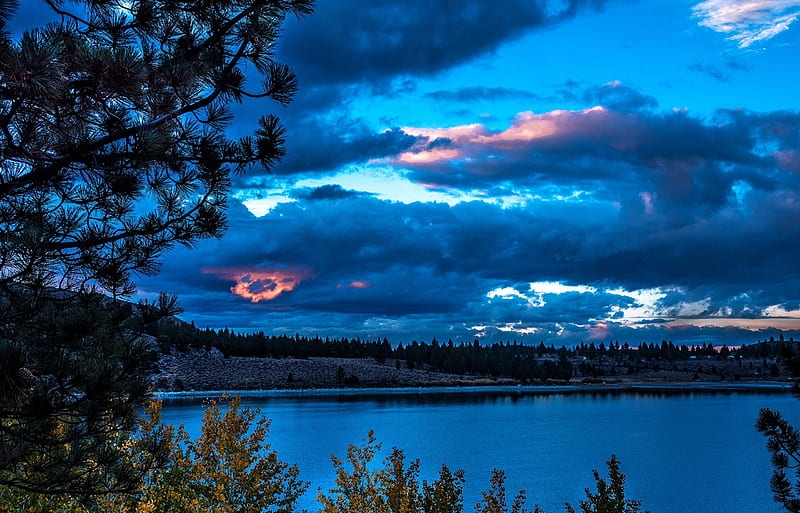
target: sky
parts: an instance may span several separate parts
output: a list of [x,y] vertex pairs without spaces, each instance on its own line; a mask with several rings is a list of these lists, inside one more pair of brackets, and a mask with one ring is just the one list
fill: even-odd
[[181,318],[203,327],[338,337],[387,338],[394,343],[416,340],[509,341],[563,345],[607,341],[741,344],[779,335],[800,337],[800,68],[800,0],[502,0],[319,0],[313,16],[286,21],[276,58],[296,70],[301,88],[290,107],[252,101],[239,108],[230,132],[242,136],[252,133],[259,115],[275,112],[287,129],[287,157],[269,174],[257,168],[234,179],[227,235],[166,254],[159,275],[138,279],[139,297],[148,298],[163,290],[177,293],[185,311]]

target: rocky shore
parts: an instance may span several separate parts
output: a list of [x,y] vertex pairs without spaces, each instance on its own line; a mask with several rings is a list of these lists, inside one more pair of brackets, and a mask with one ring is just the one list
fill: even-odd
[[417,369],[397,368],[394,359],[381,363],[371,359],[357,359],[314,357],[304,359],[282,358],[226,357],[217,350],[192,349],[186,352],[174,351],[161,357],[158,366],[158,372],[151,377],[156,390],[164,392],[218,390],[249,390],[357,387],[401,387],[470,386],[508,384],[515,384],[514,380],[498,378],[456,375]]
[[[212,391],[223,390],[258,390],[415,387],[516,385],[518,381],[508,378],[450,374],[422,369],[408,369],[405,363],[389,359],[382,363],[370,358],[309,357],[305,359],[286,358],[227,357],[215,349],[192,348],[185,351],[173,349],[160,357],[157,371],[151,378],[155,390],[162,392]],[[757,360],[741,362],[726,360],[702,360],[660,364],[628,374],[623,367],[614,368],[612,373],[596,377],[576,375],[569,381],[549,381],[536,384],[567,385],[689,384],[696,382],[735,386],[744,383],[764,383],[787,384],[791,379],[785,375],[766,376],[762,371],[774,362]],[[579,364],[577,359],[573,364],[579,370]]]

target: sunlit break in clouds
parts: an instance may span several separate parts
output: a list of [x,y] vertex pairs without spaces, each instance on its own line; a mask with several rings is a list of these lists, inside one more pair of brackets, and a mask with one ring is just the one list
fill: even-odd
[[294,290],[302,281],[311,275],[308,271],[293,269],[274,269],[255,271],[236,269],[212,268],[205,268],[202,273],[212,274],[220,278],[235,281],[235,285],[230,288],[231,293],[249,300],[253,303],[272,300],[284,293]]

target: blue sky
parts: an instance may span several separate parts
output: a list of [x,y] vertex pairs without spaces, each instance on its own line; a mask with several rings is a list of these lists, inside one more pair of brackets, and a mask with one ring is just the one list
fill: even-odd
[[439,339],[571,344],[582,341],[751,343],[774,334],[800,336],[800,117],[797,105],[800,0],[640,0],[506,1],[470,0],[319,0],[313,17],[287,21],[277,56],[296,70],[302,88],[289,108],[251,102],[239,109],[232,133],[249,134],[259,114],[278,113],[288,131],[287,158],[269,175],[256,169],[235,179],[227,235],[189,250],[177,249],[166,255],[160,275],[138,281],[142,298],[166,289],[178,293],[187,318],[200,326],[328,336],[388,337],[392,342]]

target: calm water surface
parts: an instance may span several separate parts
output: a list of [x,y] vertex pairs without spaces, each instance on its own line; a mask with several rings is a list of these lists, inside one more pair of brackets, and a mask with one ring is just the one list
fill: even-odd
[[[613,452],[621,459],[628,497],[642,499],[644,507],[653,513],[779,512],[769,493],[770,464],[763,437],[753,427],[760,407],[778,409],[796,425],[800,425],[800,403],[786,392],[689,390],[667,392],[655,390],[592,392],[577,390],[564,392],[519,388],[486,390],[459,389],[430,391],[408,390],[391,392],[294,394],[290,393],[243,397],[243,404],[259,408],[272,422],[270,442],[284,461],[296,463],[311,487],[302,506],[314,512],[318,506],[314,498],[319,487],[327,491],[333,484],[334,475],[329,455],[343,456],[348,444],[359,442],[373,428],[386,453],[393,445],[403,449],[408,457],[421,460],[423,478],[434,479],[442,463],[466,470],[465,513],[471,512],[494,467],[506,470],[509,496],[521,488],[527,491],[529,506],[537,503],[550,513],[562,512],[565,500],[577,504],[586,486],[593,486],[591,470],[595,468],[605,474],[605,462]],[[200,399],[168,399],[164,409],[165,422],[185,425],[191,434],[199,433],[202,410]]]

